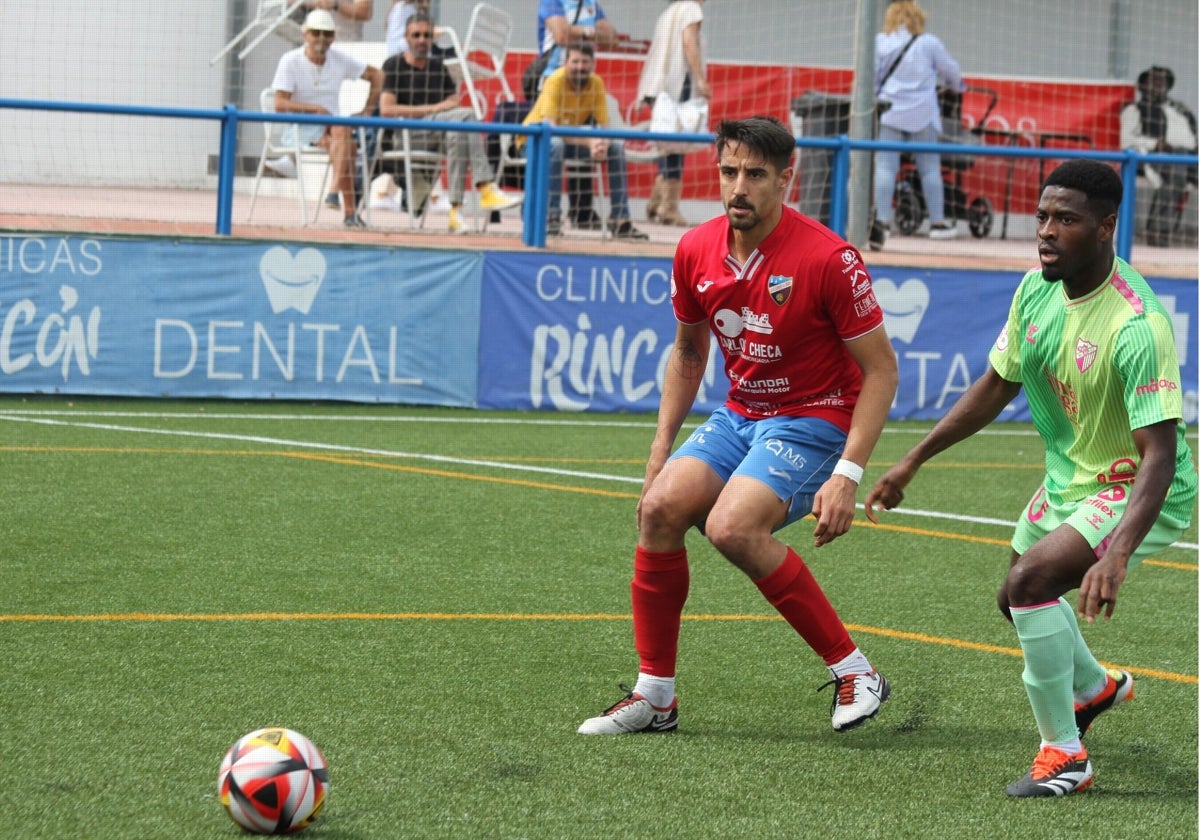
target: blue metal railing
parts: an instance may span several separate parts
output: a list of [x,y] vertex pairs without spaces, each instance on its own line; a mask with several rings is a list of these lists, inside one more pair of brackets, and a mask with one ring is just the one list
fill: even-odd
[[[267,113],[239,109],[231,103],[220,110],[0,98],[0,109],[51,111],[215,121],[220,124],[220,138],[215,233],[226,236],[231,234],[237,137],[240,122],[334,125],[370,128],[510,134],[527,136],[522,242],[531,247],[545,247],[550,165],[551,137],[603,137],[628,140],[712,143],[713,134],[669,134],[630,129],[557,127],[547,124],[471,123],[373,117]],[[1145,154],[1132,151],[1097,151],[1077,149],[1047,149],[1004,146],[902,143],[840,137],[798,137],[798,148],[832,150],[830,209],[830,227],[845,236],[848,211],[847,189],[851,151],[892,150],[987,157],[1052,159],[1083,158],[1119,163],[1126,197],[1120,208],[1116,252],[1128,261],[1133,246],[1136,179],[1138,167],[1146,163],[1197,166],[1197,155]]]

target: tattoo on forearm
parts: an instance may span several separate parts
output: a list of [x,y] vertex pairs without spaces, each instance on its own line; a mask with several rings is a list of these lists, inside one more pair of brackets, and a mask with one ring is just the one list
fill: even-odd
[[677,371],[686,378],[692,379],[703,375],[704,369],[704,360],[702,355],[697,349],[693,342],[686,340],[676,345],[674,353],[674,361]]

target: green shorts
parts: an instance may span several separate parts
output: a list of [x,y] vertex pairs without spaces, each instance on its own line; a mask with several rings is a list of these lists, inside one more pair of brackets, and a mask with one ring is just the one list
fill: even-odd
[[[1132,486],[1122,483],[1108,484],[1096,493],[1078,501],[1065,501],[1041,486],[1031,499],[1019,520],[1011,542],[1012,549],[1021,556],[1038,541],[1064,524],[1078,532],[1090,545],[1099,560],[1108,548],[1112,534],[1124,513]],[[1168,547],[1182,535],[1189,523],[1162,512],[1129,560],[1128,569],[1132,570],[1144,559]]]

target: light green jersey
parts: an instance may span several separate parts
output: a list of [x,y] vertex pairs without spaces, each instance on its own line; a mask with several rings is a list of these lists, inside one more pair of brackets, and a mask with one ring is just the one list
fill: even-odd
[[1046,489],[1068,502],[1093,494],[1104,485],[1129,479],[1141,463],[1130,431],[1172,418],[1178,421],[1176,475],[1163,510],[1180,506],[1183,521],[1189,521],[1198,479],[1184,435],[1181,380],[1170,318],[1142,276],[1119,257],[1107,282],[1084,298],[1068,300],[1061,283],[1047,281],[1039,269],[1026,274],[1012,301],[1008,321],[989,354],[989,363],[1004,380],[1022,383],[1034,424],[1045,444]]

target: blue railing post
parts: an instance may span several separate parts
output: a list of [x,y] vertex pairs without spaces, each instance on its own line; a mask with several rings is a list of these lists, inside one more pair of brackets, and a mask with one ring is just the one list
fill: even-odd
[[831,190],[830,217],[830,227],[837,234],[844,237],[846,232],[848,209],[848,200],[847,196],[851,145],[849,136],[844,134],[838,137],[839,143],[834,153],[831,184],[838,187]]
[[227,104],[224,109],[224,116],[221,122],[221,137],[218,164],[217,205],[216,234],[226,236],[231,235],[231,225],[235,176],[238,120],[238,109],[232,104]]
[[1116,248],[1117,255],[1127,262],[1130,260],[1135,232],[1136,194],[1136,181],[1138,161],[1134,154],[1127,152],[1121,163],[1121,172],[1123,184],[1123,200],[1119,209]]
[[545,246],[549,196],[551,132],[549,124],[535,125],[536,131],[528,136],[526,147],[525,197],[523,214],[524,228],[522,235],[523,241],[527,246],[541,248]]

